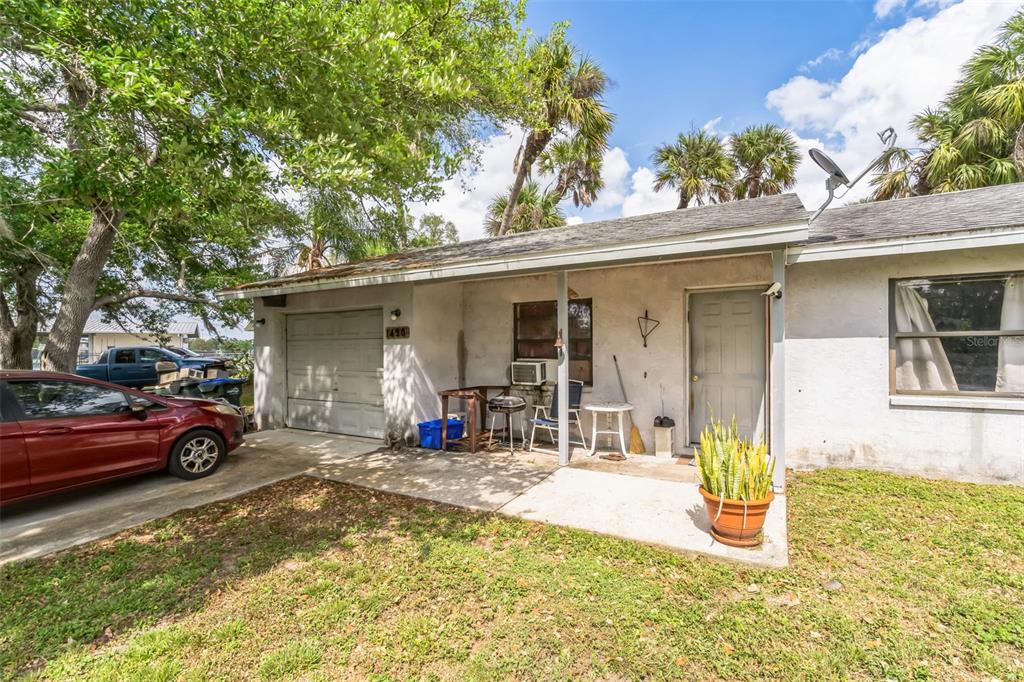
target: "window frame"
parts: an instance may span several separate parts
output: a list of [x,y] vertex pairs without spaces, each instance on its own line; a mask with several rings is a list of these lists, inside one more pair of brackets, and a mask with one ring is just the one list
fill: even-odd
[[[168,359],[162,349],[154,348],[142,348],[137,350],[136,359],[137,364],[143,364],[152,362],[154,364],[158,362],[165,361]],[[151,360],[146,359],[142,356],[147,353],[151,353],[155,355],[157,359]]]
[[[114,350],[114,356],[109,360],[109,364],[127,365],[132,364],[139,364],[139,356],[138,349],[134,348],[118,348]],[[130,353],[132,359],[127,361],[122,361],[118,360],[118,354],[122,353]]]
[[[119,414],[129,414],[132,403],[131,396],[125,391],[96,384],[89,382],[59,379],[37,378],[15,378],[6,381],[6,387],[13,400],[14,407],[17,412],[16,421],[26,422],[31,421],[71,419],[83,419],[99,417],[107,417]],[[46,383],[48,382],[81,385],[120,394],[124,402],[124,410],[118,411],[89,414],[69,414],[42,416],[37,416],[30,414],[22,403],[21,399],[13,388],[13,384],[28,383]]]
[[[513,323],[512,362],[519,360],[517,351],[520,340],[519,333],[519,318],[518,311],[520,305],[554,304],[556,310],[555,314],[556,318],[555,326],[557,335],[557,301],[552,299],[545,300],[526,300],[513,302],[512,311]],[[591,323],[591,334],[589,338],[591,345],[590,357],[586,361],[589,365],[589,371],[590,381],[584,382],[584,386],[594,386],[594,333],[595,329],[594,318],[594,306],[592,297],[571,298],[569,303],[585,303],[589,306]],[[558,358],[535,358],[539,360],[552,360]],[[537,341],[537,339],[521,339],[525,341]],[[552,339],[552,348],[555,340]],[[569,361],[573,360],[570,355]],[[572,339],[570,334],[570,344]],[[575,360],[578,362],[583,360]]]
[[909,276],[888,279],[888,316],[889,350],[888,367],[890,396],[921,396],[967,398],[1024,398],[1024,392],[911,390],[898,388],[896,379],[897,357],[897,341],[901,339],[961,338],[982,336],[989,337],[1007,337],[1024,336],[1024,330],[937,331],[933,332],[896,332],[896,287],[902,282],[917,280],[937,281],[1008,278],[1012,276],[1024,276],[1024,271],[1012,271],[1007,271],[954,274]]

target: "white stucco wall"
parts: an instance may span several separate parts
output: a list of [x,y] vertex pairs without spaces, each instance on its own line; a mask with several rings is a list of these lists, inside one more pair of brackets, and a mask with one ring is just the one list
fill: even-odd
[[[286,314],[383,308],[383,326],[410,326],[409,339],[384,340],[383,389],[388,432],[392,438],[412,438],[416,432],[416,422],[436,417],[440,410],[436,391],[454,386],[457,381],[457,350],[461,319],[461,284],[397,285],[335,290],[288,295],[285,308],[265,307],[259,298],[256,302],[254,319],[265,319],[265,324],[254,328],[255,369],[254,384],[257,423],[261,429],[285,426],[287,390],[286,381]],[[390,319],[390,310],[401,309],[401,318],[395,322]]]
[[[785,410],[787,465],[865,467],[967,480],[1024,482],[1024,411],[890,405],[888,381],[888,282],[889,278],[1024,269],[1024,246],[1018,247],[791,265],[786,272],[786,390]],[[395,435],[413,437],[416,422],[440,416],[437,390],[463,385],[508,383],[508,367],[513,358],[513,303],[556,298],[553,274],[470,282],[383,286],[289,295],[286,308],[266,308],[257,301],[255,318],[266,318],[265,326],[255,328],[257,421],[262,428],[282,426],[285,412],[285,313],[382,307],[385,326],[402,323],[412,328],[409,340],[385,341],[384,389],[389,428]],[[772,279],[771,257],[766,254],[569,273],[569,286],[577,296],[594,300],[594,386],[586,388],[586,398],[617,399],[621,396],[611,355],[617,355],[637,423],[649,448],[653,448],[653,417],[665,413],[677,421],[676,452],[684,452],[688,443],[688,393],[686,293],[693,290],[763,285]],[[635,319],[646,310],[662,323],[643,347]],[[387,313],[396,307],[402,310],[401,322],[391,323]]]
[[[98,354],[112,347],[126,347],[159,345],[159,341],[156,337],[124,333],[109,333],[98,333],[91,335],[91,354]],[[183,336],[179,334],[170,334],[166,345],[181,347],[185,345]]]
[[888,375],[888,282],[890,278],[1024,269],[1024,246],[1017,247],[799,264],[787,268],[786,413],[787,435],[787,463],[791,466],[850,466],[976,481],[1011,481],[1024,484],[1024,412],[946,407],[890,406]]
[[[771,256],[759,255],[573,272],[569,273],[568,286],[580,298],[592,298],[593,313],[594,386],[585,388],[585,399],[620,400],[621,393],[612,358],[617,355],[629,401],[635,405],[634,417],[649,451],[654,449],[653,419],[661,413],[676,420],[675,452],[684,452],[688,443],[688,372],[686,364],[686,291],[747,285],[762,286],[771,281]],[[486,281],[469,282],[464,285],[464,323],[467,354],[466,384],[507,384],[509,364],[513,359],[513,303],[556,299],[556,283],[554,274]],[[648,346],[644,349],[636,319],[646,311],[661,324],[648,338]],[[591,426],[584,415],[587,432]]]

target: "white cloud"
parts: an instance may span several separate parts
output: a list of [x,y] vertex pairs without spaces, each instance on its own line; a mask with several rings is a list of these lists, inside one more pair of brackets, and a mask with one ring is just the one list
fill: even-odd
[[915,7],[938,9],[942,9],[951,6],[957,2],[957,0],[917,0],[915,3]]
[[[930,18],[912,18],[902,25],[885,32],[859,55],[849,71],[839,81],[823,81],[799,75],[767,94],[766,104],[780,114],[787,125],[799,133],[802,146],[822,146],[851,177],[862,170],[882,149],[876,132],[892,125],[899,134],[898,144],[913,146],[917,140],[908,126],[910,118],[925,107],[937,105],[959,76],[960,68],[978,46],[991,40],[1000,25],[1017,8],[1011,3],[964,2],[942,10]],[[823,176],[811,162],[805,162],[799,174],[796,190],[808,206],[816,205],[824,199]],[[847,198],[852,201],[865,196],[870,188],[865,180]]]
[[605,153],[602,164],[602,178],[604,182],[604,186],[593,205],[595,209],[612,209],[620,206],[629,190],[628,181],[631,168],[625,152],[620,147],[612,147]]
[[513,179],[513,163],[523,136],[523,130],[510,130],[493,136],[482,144],[477,164],[465,168],[457,176],[442,183],[440,199],[424,204],[416,204],[410,207],[411,213],[417,217],[427,213],[437,213],[455,224],[462,241],[485,237],[483,225],[488,206],[493,197],[505,191]]
[[718,116],[708,121],[702,126],[702,130],[706,132],[712,133],[716,131],[717,127],[722,120],[723,116]]
[[798,68],[803,72],[808,72],[819,66],[827,61],[834,61],[838,60],[843,56],[843,52],[836,48],[830,48]]
[[[478,161],[475,165],[465,167],[456,177],[442,183],[442,197],[429,203],[411,205],[410,212],[417,217],[427,213],[438,213],[455,224],[461,241],[485,237],[483,225],[489,203],[493,197],[505,191],[513,179],[512,165],[523,136],[522,130],[511,130],[491,137],[481,145]],[[632,190],[629,183],[631,167],[623,149],[613,147],[606,152],[603,160],[602,173],[605,184],[592,208],[599,212],[616,214]],[[534,173],[534,179],[545,188],[555,179],[548,175]],[[567,218],[567,224],[577,224],[585,220],[582,216],[572,215]],[[568,211],[575,208],[568,199],[562,204]]]
[[626,217],[674,209],[678,204],[678,197],[675,192],[669,190],[655,191],[654,187],[655,177],[654,172],[647,167],[641,166],[634,171],[631,177],[632,191],[624,200],[622,206],[622,215]]
[[876,0],[873,10],[876,17],[880,19],[887,17],[890,14],[897,9],[904,7],[906,4],[907,0]]

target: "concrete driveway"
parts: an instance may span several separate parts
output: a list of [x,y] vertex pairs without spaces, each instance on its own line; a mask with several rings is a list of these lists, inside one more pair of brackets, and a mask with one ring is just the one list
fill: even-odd
[[369,453],[381,447],[380,441],[376,440],[285,431],[248,434],[246,444],[231,454],[215,474],[196,481],[185,481],[164,473],[153,473],[28,502],[0,512],[0,564],[13,560],[43,555],[106,536],[150,520],[167,516],[177,511],[240,495],[251,490],[315,469],[318,465],[330,465],[343,458]]
[[249,434],[245,444],[231,455],[214,475],[195,481],[185,481],[163,473],[150,474],[46,498],[13,507],[0,513],[0,563],[43,555],[110,535],[119,531],[185,509],[236,496],[283,479],[304,474],[480,510],[495,511],[548,476],[556,467],[549,465],[528,465],[497,457],[451,453],[440,454],[417,450],[386,451],[378,440],[286,429]]

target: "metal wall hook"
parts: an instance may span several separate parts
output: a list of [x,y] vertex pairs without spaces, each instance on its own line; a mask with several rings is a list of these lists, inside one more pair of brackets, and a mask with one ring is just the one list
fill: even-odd
[[660,325],[660,321],[649,317],[648,310],[645,309],[644,315],[637,318],[639,328],[643,342],[643,347],[647,348],[647,337]]

